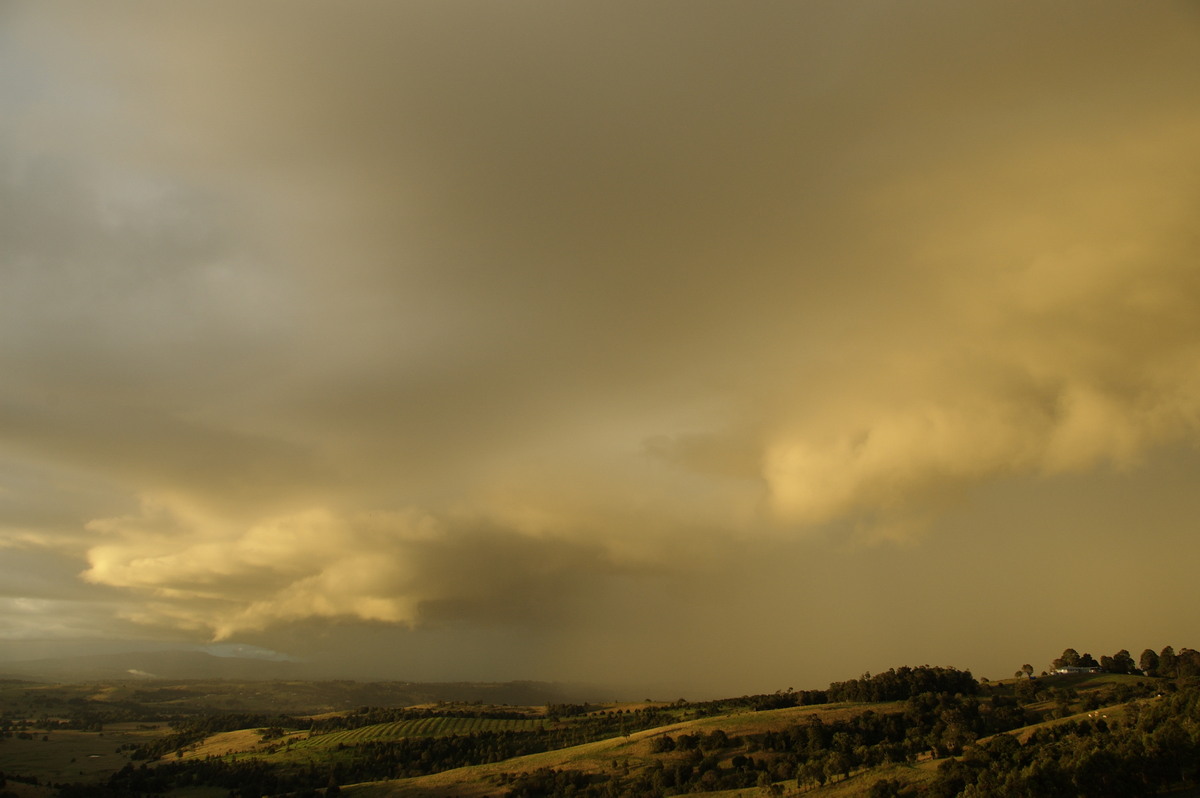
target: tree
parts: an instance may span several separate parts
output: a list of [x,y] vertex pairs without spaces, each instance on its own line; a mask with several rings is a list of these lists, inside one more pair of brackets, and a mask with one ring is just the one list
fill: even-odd
[[1052,661],[1052,664],[1055,669],[1066,667],[1073,667],[1078,666],[1080,658],[1079,652],[1072,648],[1068,648],[1063,651],[1062,656]]
[[1022,665],[1021,669],[1027,677],[1032,675],[1034,671],[1034,667],[1030,664],[1027,663]]
[[825,759],[825,770],[828,777],[831,781],[837,775],[841,775],[843,780],[848,777],[853,767],[852,761],[844,754],[840,751],[835,750],[828,754]]
[[1142,653],[1139,660],[1139,668],[1145,674],[1149,676],[1156,676],[1159,663],[1159,659],[1158,654],[1151,649],[1147,648]]
[[809,783],[814,783],[822,787],[828,779],[824,765],[822,760],[816,759],[812,759],[797,768],[797,786],[802,789],[806,787]]
[[1175,653],[1172,647],[1168,645],[1164,647],[1159,654],[1158,675],[1166,677],[1175,677],[1177,674],[1177,662]]
[[901,784],[898,780],[885,779],[874,782],[870,789],[868,794],[870,798],[895,798],[901,795]]
[[1193,678],[1200,675],[1200,653],[1193,649],[1185,647],[1177,654],[1177,675],[1181,678]]
[[1077,664],[1080,667],[1089,667],[1094,668],[1099,667],[1099,663],[1094,659],[1090,653],[1085,653],[1079,657]]

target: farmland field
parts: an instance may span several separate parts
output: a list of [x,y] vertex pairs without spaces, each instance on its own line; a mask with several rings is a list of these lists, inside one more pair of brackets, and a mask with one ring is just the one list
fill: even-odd
[[144,744],[148,740],[166,733],[165,729],[150,730],[137,728],[137,724],[114,724],[102,733],[70,730],[37,731],[31,739],[7,738],[0,747],[0,772],[37,774],[44,779],[58,781],[85,781],[102,780],[129,761],[129,754],[117,750],[123,746]]
[[340,744],[348,746],[375,740],[392,740],[410,737],[432,737],[467,734],[482,732],[510,732],[535,731],[542,727],[543,721],[535,718],[521,719],[430,717],[380,724],[322,734],[293,742],[292,749],[334,748]]

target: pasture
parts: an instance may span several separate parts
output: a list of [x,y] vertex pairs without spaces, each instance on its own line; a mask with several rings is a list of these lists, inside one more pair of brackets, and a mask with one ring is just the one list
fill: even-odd
[[68,782],[77,781],[100,781],[129,762],[129,751],[119,751],[123,746],[140,745],[153,737],[168,733],[165,729],[139,729],[137,724],[114,724],[101,732],[90,732],[70,730],[39,731],[32,733],[32,739],[6,738],[0,743],[0,772],[35,775],[42,781]]

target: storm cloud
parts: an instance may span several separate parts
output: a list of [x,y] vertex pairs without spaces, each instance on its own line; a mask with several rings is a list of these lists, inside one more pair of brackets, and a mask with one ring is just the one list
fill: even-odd
[[[928,582],[954,591],[961,560],[981,560],[1007,534],[1073,540],[1116,533],[1117,518],[1061,523],[1061,508],[1120,493],[1147,517],[1178,506],[1155,531],[1178,556],[1196,546],[1182,533],[1186,491],[1147,498],[1150,475],[1189,474],[1200,421],[1200,244],[1195,223],[1200,171],[1200,17],[1192,3],[673,3],[136,3],[8,3],[0,14],[0,476],[0,553],[36,554],[65,596],[96,595],[118,635],[285,644],[285,630],[315,623],[348,636],[457,634],[444,660],[477,657],[476,677],[489,675],[498,634],[512,635],[511,661],[568,677],[637,672],[583,639],[661,650],[698,645],[713,618],[749,639],[787,622],[776,665],[752,675],[721,659],[695,683],[768,687],[784,670],[832,679],[907,653],[872,613],[925,613],[947,627],[958,617],[920,589],[884,610],[869,597],[911,584],[880,557],[919,557]],[[922,659],[945,655],[995,666],[997,643],[930,633]],[[1086,579],[1033,572],[1016,584],[1034,593],[1088,591]],[[1083,628],[1096,648],[1142,632],[1133,620]],[[1011,646],[1063,645],[1052,626],[1012,634]],[[9,637],[30,637],[27,606],[0,614]],[[1134,555],[1115,543],[1087,563],[1099,572]],[[851,638],[844,658],[813,659],[808,647]],[[822,560],[862,575],[837,583],[810,572]],[[81,626],[68,602],[46,629]],[[1164,634],[1195,621],[1177,609]],[[985,583],[1007,584],[998,564]]]

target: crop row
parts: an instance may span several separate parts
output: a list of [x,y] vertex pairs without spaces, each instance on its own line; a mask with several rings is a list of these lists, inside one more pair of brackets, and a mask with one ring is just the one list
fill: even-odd
[[373,725],[315,736],[296,743],[296,747],[317,747],[324,748],[343,744],[348,746],[375,740],[393,740],[408,737],[430,737],[469,734],[480,732],[532,731],[539,728],[542,721],[533,719],[464,718],[447,717],[429,717]]

